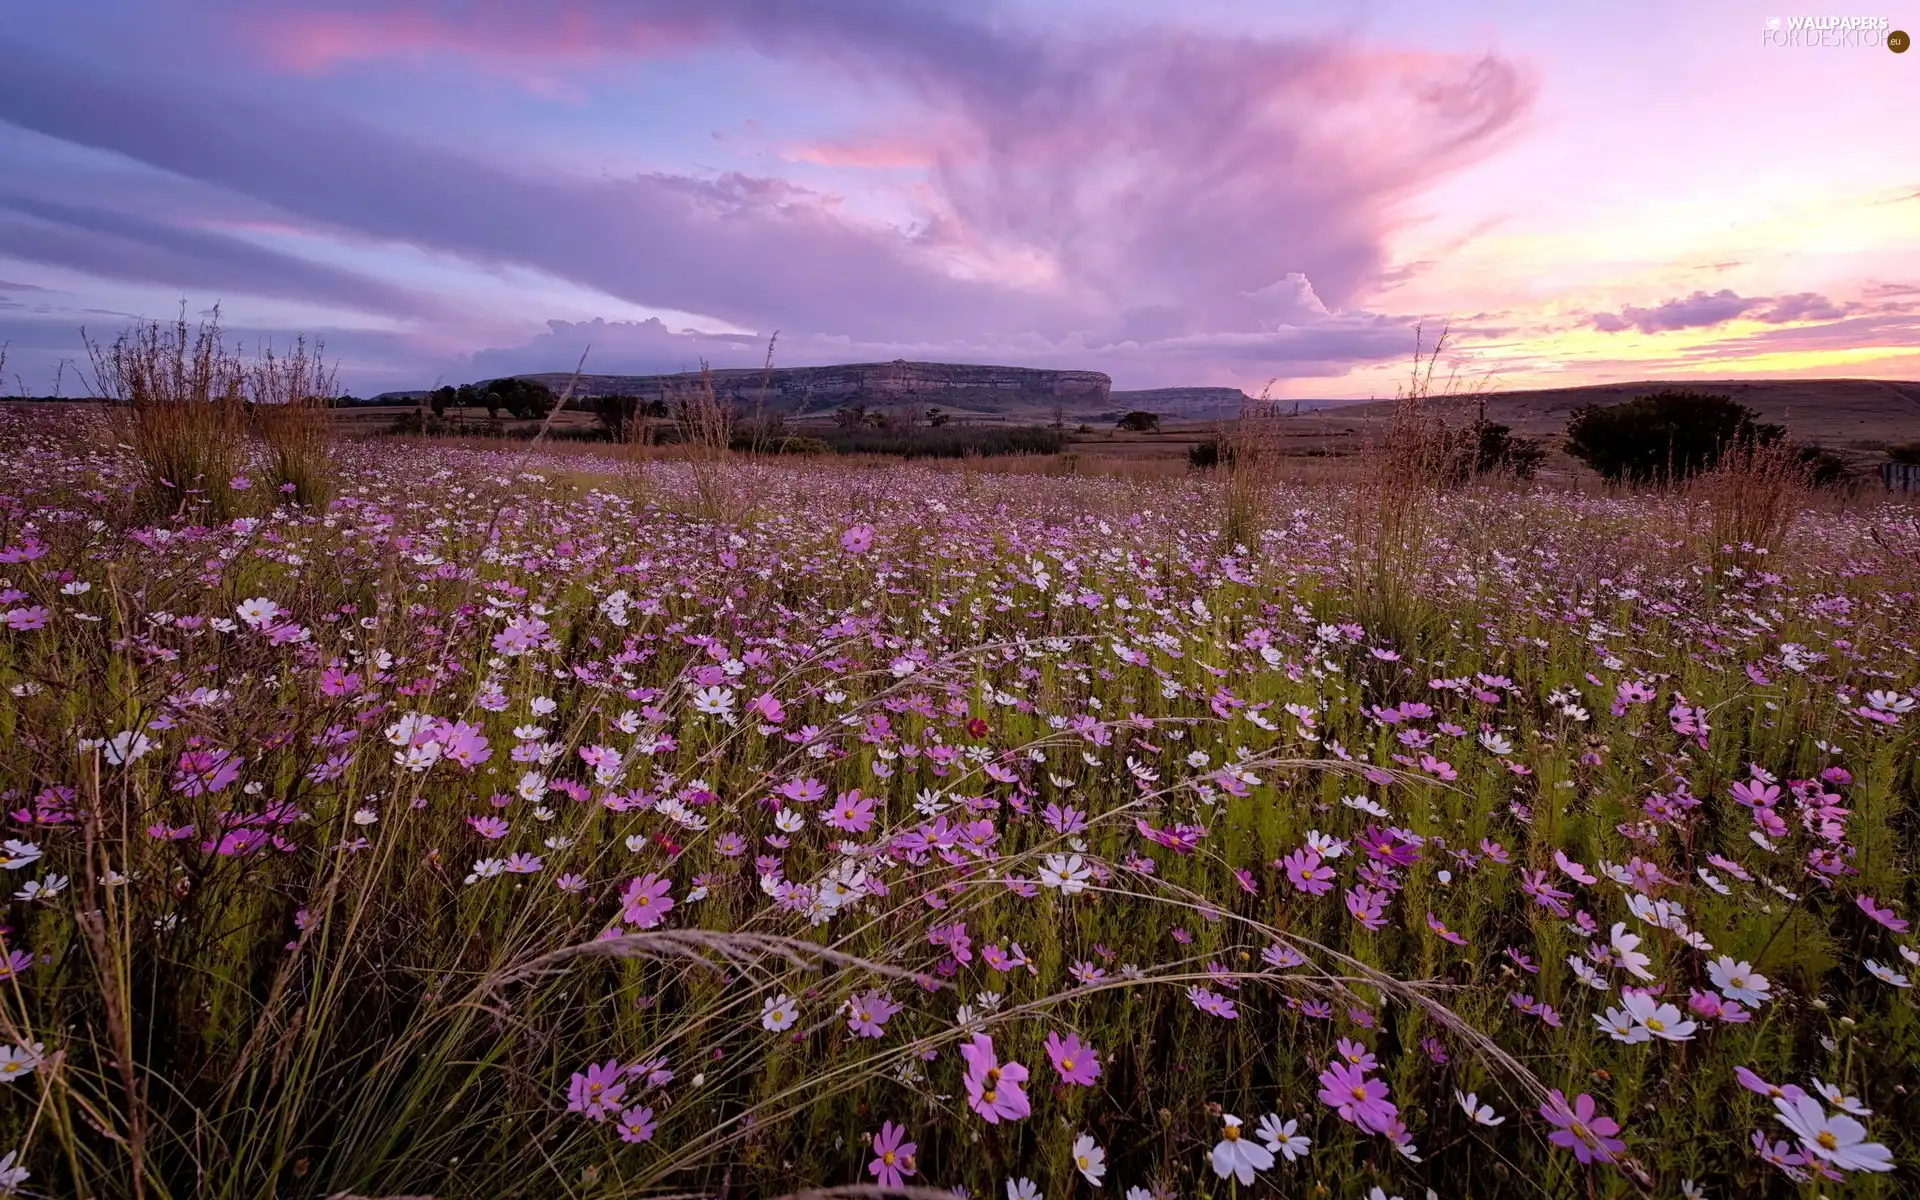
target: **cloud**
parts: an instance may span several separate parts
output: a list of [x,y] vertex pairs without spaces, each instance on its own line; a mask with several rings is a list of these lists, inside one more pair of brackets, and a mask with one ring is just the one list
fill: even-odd
[[172,226],[105,208],[48,201],[0,193],[0,252],[18,260],[56,266],[106,278],[319,301],[394,316],[431,317],[439,305],[432,298],[363,276],[269,250],[232,236]]
[[1757,320],[1771,325],[1795,321],[1832,320],[1843,317],[1851,311],[1850,307],[1834,303],[1823,295],[1810,292],[1804,292],[1774,298],[1769,309],[1756,315]]
[[1765,298],[1742,298],[1728,288],[1713,293],[1697,290],[1688,297],[1667,301],[1651,308],[1626,306],[1617,314],[1603,312],[1592,315],[1592,325],[1603,332],[1619,332],[1632,328],[1646,334],[1717,325],[1734,319],[1767,302]]
[[[1120,30],[1079,42],[905,0],[829,0],[802,7],[765,0],[570,0],[562,4],[329,6],[254,32],[289,65],[313,73],[380,58],[521,54],[528,63],[564,63],[570,56],[683,54],[704,46],[744,47],[874,88],[876,131],[839,148],[874,165],[923,163],[917,219],[905,226],[852,214],[836,194],[772,176],[652,173],[605,179],[519,171],[254,89],[245,95],[133,71],[99,72],[0,42],[0,121],[130,159],[247,199],[316,234],[370,244],[397,243],[481,265],[527,268],[640,305],[700,314],[735,328],[788,328],[863,345],[1015,345],[1022,334],[1059,346],[1139,345],[1169,352],[1229,334],[1262,338],[1290,319],[1321,321],[1291,279],[1328,315],[1353,302],[1381,273],[1400,201],[1495,147],[1530,105],[1534,85],[1522,68],[1500,59],[1391,51],[1332,41],[1202,34],[1174,29]],[[65,219],[61,254],[105,266],[126,245],[142,278],[269,273],[233,240],[182,229],[104,229]],[[299,285],[345,297],[362,284],[328,267]]]
[[1625,306],[1617,313],[1601,312],[1591,315],[1592,326],[1604,332],[1622,332],[1631,328],[1647,334],[1720,325],[1746,315],[1767,324],[1837,320],[1855,311],[1856,306],[1836,303],[1819,293],[1804,292],[1772,297],[1741,297],[1729,288],[1710,293],[1699,290],[1684,298],[1669,300],[1652,308]]

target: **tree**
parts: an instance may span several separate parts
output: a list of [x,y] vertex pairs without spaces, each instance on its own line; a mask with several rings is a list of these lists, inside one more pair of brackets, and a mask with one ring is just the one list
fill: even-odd
[[634,395],[602,395],[594,401],[595,416],[616,442],[646,442],[650,418],[665,418],[669,412],[663,399],[646,400]]
[[456,389],[450,386],[443,386],[430,393],[430,409],[435,417],[444,417],[448,406],[456,401],[457,397]]
[[[504,377],[485,384],[490,401],[493,396],[498,396],[497,407],[503,408],[516,419],[540,419],[548,415],[557,401],[555,394],[547,387],[537,381],[516,377]],[[496,404],[489,402],[490,413]]]
[[1766,445],[1782,438],[1784,428],[1759,422],[1756,413],[1727,396],[1669,389],[1610,406],[1586,406],[1574,411],[1567,427],[1565,448],[1569,454],[1587,464],[1609,481],[1648,482],[1681,480],[1715,465],[1728,449],[1737,444]]
[[927,424],[931,427],[942,427],[950,423],[951,415],[937,407],[930,407],[926,409]]
[[1474,427],[1477,431],[1473,474],[1480,476],[1505,473],[1522,480],[1532,480],[1541,462],[1547,457],[1547,450],[1534,439],[1514,435],[1510,427],[1481,419]]
[[1143,410],[1132,410],[1123,415],[1116,424],[1118,429],[1131,432],[1158,432],[1160,419],[1157,414]]

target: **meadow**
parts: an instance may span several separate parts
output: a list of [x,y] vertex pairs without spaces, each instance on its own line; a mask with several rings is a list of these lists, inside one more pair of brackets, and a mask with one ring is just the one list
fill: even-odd
[[1915,730],[1920,724],[1920,527],[1912,504],[1813,496],[1750,472],[1660,491],[1572,489],[1488,479],[1443,486],[1404,452],[1350,478],[1290,482],[1244,453],[1229,471],[1133,479],[691,453],[673,458],[400,440],[327,443],[308,426],[190,425],[185,467],[166,465],[144,420],[0,410],[0,785],[9,904],[0,946],[0,1191],[82,1197],[970,1195],[976,1197],[1890,1197],[1920,1192]]

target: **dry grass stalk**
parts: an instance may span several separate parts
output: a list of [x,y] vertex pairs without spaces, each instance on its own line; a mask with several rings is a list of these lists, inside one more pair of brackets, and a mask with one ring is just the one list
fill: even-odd
[[332,423],[329,413],[337,387],[337,370],[323,362],[323,343],[315,341],[310,350],[304,338],[297,338],[291,350],[279,356],[267,346],[247,369],[247,387],[253,426],[268,446],[272,459],[270,481],[276,489],[291,487],[290,498],[309,507],[324,505],[330,491]]
[[1781,439],[1766,443],[1742,442],[1726,449],[1714,466],[1688,482],[1690,497],[1704,503],[1709,521],[1708,557],[1718,564],[1745,566],[1779,548],[1808,497],[1807,472],[1795,449]]
[[1279,437],[1280,417],[1270,399],[1271,380],[1258,399],[1243,405],[1232,426],[1223,439],[1220,469],[1223,479],[1221,540],[1226,549],[1257,544],[1262,524],[1263,501],[1276,483],[1280,456]]
[[146,321],[122,332],[110,345],[102,346],[81,332],[91,365],[93,391],[118,406],[123,438],[142,459],[148,478],[138,502],[143,516],[184,515],[192,508],[198,518],[217,520],[228,516],[233,500],[228,484],[243,462],[247,365],[225,343],[217,307],[195,327],[187,323],[184,302],[175,322]]

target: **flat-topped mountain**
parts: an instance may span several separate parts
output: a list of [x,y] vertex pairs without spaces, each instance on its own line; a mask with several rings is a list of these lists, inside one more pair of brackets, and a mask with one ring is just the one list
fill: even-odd
[[[900,404],[943,406],[992,413],[1046,409],[1055,405],[1075,409],[1108,405],[1112,380],[1102,372],[899,361],[810,367],[717,369],[710,373],[716,393],[744,410],[791,415],[828,412],[858,403],[877,408]],[[700,387],[700,372],[660,375],[581,375],[574,387],[577,399],[623,395],[670,402]],[[562,393],[573,376],[564,371],[522,375]]]

